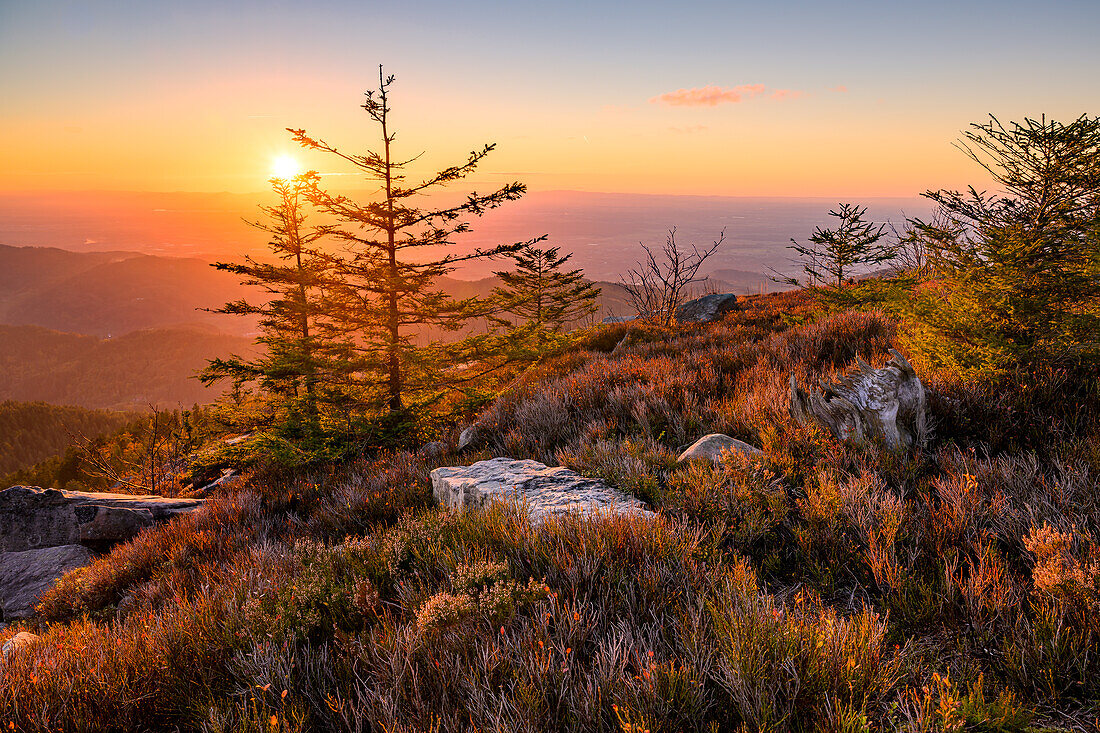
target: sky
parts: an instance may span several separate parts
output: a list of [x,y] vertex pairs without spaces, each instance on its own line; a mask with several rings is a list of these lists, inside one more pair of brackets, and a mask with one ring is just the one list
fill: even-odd
[[300,127],[352,153],[378,146],[377,134],[360,108],[362,92],[376,84],[379,64],[397,76],[392,99],[398,153],[421,156],[412,174],[457,162],[486,141],[498,144],[472,182],[478,186],[520,179],[532,189],[728,196],[913,196],[929,188],[956,187],[981,180],[981,172],[952,145],[967,125],[993,114],[1004,120],[1043,115],[1063,120],[1100,112],[1100,3],[1095,0],[902,2],[649,2],[478,0],[439,2],[129,2],[0,0],[0,191],[184,191],[241,193],[264,190],[274,158],[288,154],[347,188],[357,185],[345,164],[299,151],[283,128]]

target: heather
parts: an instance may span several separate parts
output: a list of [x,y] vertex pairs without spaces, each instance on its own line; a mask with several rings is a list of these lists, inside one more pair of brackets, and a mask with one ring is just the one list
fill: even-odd
[[[929,391],[933,430],[926,445],[902,454],[874,445],[853,446],[793,421],[786,411],[788,374],[812,384],[846,368],[856,356],[880,364],[908,326],[881,312],[828,312],[806,292],[752,298],[718,324],[693,327],[614,325],[588,330],[572,350],[531,370],[481,413],[475,424],[486,439],[478,455],[423,457],[390,451],[311,469],[260,468],[198,512],[146,533],[59,582],[30,626],[44,639],[7,665],[0,694],[1,721],[21,730],[604,730],[969,730],[1092,729],[1098,714],[1097,613],[1100,609],[1097,404],[1086,375],[1067,370],[972,383],[913,361]],[[454,513],[436,507],[427,477],[430,469],[493,454],[563,464],[634,493],[660,512],[657,521],[576,516],[535,525],[513,508]],[[723,432],[763,448],[764,459],[676,465],[677,451],[706,432]]]

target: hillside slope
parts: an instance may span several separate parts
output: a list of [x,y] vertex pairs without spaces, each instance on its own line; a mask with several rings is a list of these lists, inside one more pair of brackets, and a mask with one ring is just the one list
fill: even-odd
[[[0,695],[0,717],[23,729],[115,728],[361,732],[365,721],[386,731],[546,731],[1093,730],[1100,710],[1100,558],[1100,440],[1095,375],[1053,372],[1025,383],[966,384],[918,365],[935,431],[928,444],[900,454],[875,444],[853,445],[795,421],[787,409],[789,376],[809,385],[865,360],[878,365],[897,342],[898,325],[880,312],[821,314],[800,294],[746,300],[744,309],[711,326],[665,330],[623,324],[591,330],[574,351],[527,374],[476,420],[483,448],[461,454],[449,448],[429,459],[406,452],[372,455],[302,473],[262,471],[215,494],[204,511],[147,533],[64,579],[45,597],[35,629],[44,639],[8,667]],[[657,519],[576,516],[534,525],[516,508],[443,512],[433,499],[430,470],[500,455],[560,464],[628,491],[658,511]],[[716,430],[756,445],[764,455],[678,465],[682,444]]]
[[41,401],[62,405],[119,410],[145,410],[150,404],[169,407],[211,402],[219,393],[200,384],[193,376],[212,357],[233,353],[246,353],[254,348],[252,339],[223,334],[209,329],[195,328],[156,329],[134,332],[118,338],[100,339],[91,336],[59,332],[35,326],[0,326],[0,400]]

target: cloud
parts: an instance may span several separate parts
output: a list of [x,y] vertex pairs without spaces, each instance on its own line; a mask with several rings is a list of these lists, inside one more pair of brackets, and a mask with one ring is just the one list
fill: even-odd
[[844,85],[839,85],[831,88],[830,87],[830,91],[841,93],[846,93],[850,90]]
[[702,87],[687,89],[682,88],[673,92],[664,93],[649,99],[650,103],[672,106],[713,106],[726,103],[739,103],[746,99],[750,99],[765,92],[766,88],[763,84],[750,84],[729,88],[709,85]]
[[716,106],[720,104],[735,104],[763,96],[778,101],[795,99],[805,96],[805,92],[787,89],[768,89],[764,84],[746,84],[733,87],[722,87],[711,85],[687,89],[683,88],[656,96],[650,99],[650,103],[671,106]]

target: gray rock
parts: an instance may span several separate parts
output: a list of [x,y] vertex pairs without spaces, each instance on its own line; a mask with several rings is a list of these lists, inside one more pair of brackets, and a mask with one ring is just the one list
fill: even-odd
[[468,466],[440,467],[431,472],[434,495],[443,505],[453,509],[482,508],[495,501],[520,504],[532,520],[537,522],[547,517],[574,512],[589,514],[613,512],[649,517],[654,516],[641,501],[598,480],[585,478],[564,467],[549,467],[539,462],[498,457]]
[[31,617],[35,606],[46,592],[52,588],[58,578],[69,571],[90,564],[93,559],[92,553],[81,545],[74,544],[64,546],[5,553],[0,554],[0,613],[8,620]]
[[463,451],[467,448],[472,446],[480,440],[478,430],[476,425],[471,425],[463,430],[460,434],[457,446],[458,451]]
[[447,443],[443,441],[433,441],[423,445],[418,452],[421,457],[430,459],[439,457],[443,455],[448,451],[449,447]]
[[602,319],[601,324],[614,324],[630,322],[636,319],[634,317],[626,316],[618,316],[610,315]]
[[81,542],[106,542],[111,543],[125,540],[134,536],[143,529],[153,525],[152,512],[148,509],[133,509],[110,506],[100,506],[93,504],[78,504],[74,506],[74,511],[79,523],[79,538]]
[[811,389],[808,393],[800,389],[793,373],[790,378],[791,401],[790,411],[793,418],[803,424],[816,423],[827,429],[839,439],[860,442],[871,439],[880,439],[890,448],[905,449],[923,444],[927,436],[927,402],[924,388],[912,367],[900,353],[891,349],[892,357],[882,369],[875,369],[857,358],[858,369],[832,384],[821,384],[821,391]]
[[195,510],[203,504],[201,499],[173,499],[155,496],[136,496],[121,494],[63,491],[36,487],[14,486],[0,492],[0,552],[12,552],[89,542],[116,542],[131,538],[147,526]]
[[32,645],[40,639],[38,635],[25,631],[17,633],[6,642],[0,651],[0,657],[5,661],[18,650]]
[[721,454],[732,451],[740,453],[749,458],[760,457],[765,455],[763,451],[751,445],[723,434],[716,433],[703,436],[685,450],[677,459],[677,463],[684,463],[688,461],[699,459],[708,459],[717,463],[721,461]]
[[707,295],[682,304],[675,310],[675,318],[678,323],[708,323],[720,319],[726,314],[738,308],[737,296],[731,293]]

